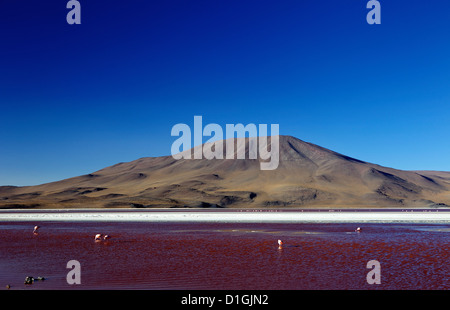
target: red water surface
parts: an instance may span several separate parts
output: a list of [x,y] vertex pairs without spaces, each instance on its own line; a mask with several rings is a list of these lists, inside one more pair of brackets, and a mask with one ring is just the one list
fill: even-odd
[[[450,225],[440,224],[333,224],[327,223],[309,224],[175,223],[72,223],[55,222],[29,223],[5,222],[0,224],[0,289],[6,289],[6,285],[10,285],[10,289],[68,289],[166,289],[211,290],[286,290],[311,289],[315,290],[362,289],[450,289],[449,242]],[[66,277],[69,270],[66,266],[69,260],[78,260],[81,266],[81,285],[67,284]],[[366,267],[369,260],[379,260],[381,267],[381,284],[367,284],[366,276],[369,271]],[[37,281],[30,285],[25,285],[24,280],[26,276],[45,277],[46,281]],[[94,236],[98,233],[108,234],[112,237],[108,241],[94,242]],[[37,235],[32,234],[34,225],[41,226]],[[278,248],[278,238],[284,242],[282,249]],[[362,233],[354,232],[357,225],[362,227]]]

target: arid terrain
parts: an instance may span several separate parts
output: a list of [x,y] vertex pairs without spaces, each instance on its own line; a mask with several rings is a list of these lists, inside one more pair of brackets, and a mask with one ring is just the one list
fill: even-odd
[[[187,159],[175,160],[171,156],[142,158],[134,161],[117,164],[92,173],[42,185],[21,187],[9,186],[0,186],[0,208],[110,208],[125,207],[136,208],[195,207],[212,208],[217,207],[236,208],[434,208],[450,206],[450,172],[426,171],[405,171],[384,167],[352,158],[290,136],[279,136],[280,161],[277,170],[260,170],[260,159]],[[245,146],[248,154],[248,138]]]

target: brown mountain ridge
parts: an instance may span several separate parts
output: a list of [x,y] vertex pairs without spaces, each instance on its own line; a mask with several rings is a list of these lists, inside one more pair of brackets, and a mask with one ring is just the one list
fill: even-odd
[[[279,136],[279,167],[274,170],[260,170],[260,159],[184,159],[176,160],[170,156],[142,158],[131,162],[117,164],[89,174],[41,185],[20,187],[8,186],[0,186],[0,208],[104,208],[127,207],[136,208],[199,207],[252,208],[433,208],[450,206],[450,172],[428,171],[405,171],[384,167],[352,158],[290,136]],[[248,158],[248,138],[245,139],[246,158]]]

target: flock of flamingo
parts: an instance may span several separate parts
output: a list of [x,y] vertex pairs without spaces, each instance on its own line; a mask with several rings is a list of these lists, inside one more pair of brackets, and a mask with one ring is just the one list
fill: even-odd
[[[105,241],[111,238],[110,237],[108,234],[102,235],[104,234],[96,234],[94,238],[94,239],[96,242]],[[39,231],[40,226],[36,225],[34,228],[33,232],[35,235],[38,234],[38,229]],[[283,241],[279,239],[278,240],[278,248],[281,249],[283,244]],[[363,230],[359,227],[357,227],[354,231],[359,233]]]
[[[96,234],[94,238],[94,239],[96,242],[101,241],[105,241],[111,238],[108,234]],[[36,225],[33,230],[33,234],[37,235],[40,228],[40,226]]]

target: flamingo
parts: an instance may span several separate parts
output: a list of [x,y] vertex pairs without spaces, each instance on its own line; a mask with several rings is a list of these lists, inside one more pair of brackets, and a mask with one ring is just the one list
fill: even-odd
[[278,243],[279,247],[277,248],[281,249],[283,244],[284,243],[280,240],[278,240]]

